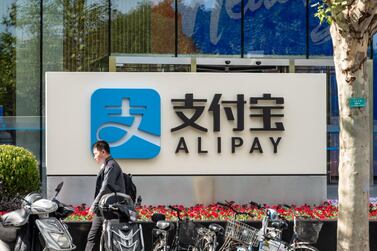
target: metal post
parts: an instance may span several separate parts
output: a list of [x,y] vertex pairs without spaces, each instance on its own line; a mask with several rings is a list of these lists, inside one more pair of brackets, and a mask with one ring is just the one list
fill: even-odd
[[191,72],[197,72],[197,64],[196,57],[194,56],[192,57],[191,58]]
[[374,139],[374,124],[373,113],[374,115],[373,108],[373,99],[374,101],[373,92],[373,82],[374,84],[373,78],[374,80],[373,71],[373,58],[371,61],[370,58],[367,62],[367,70],[369,78],[369,97],[368,101],[369,109],[369,113],[370,133],[371,137],[370,138],[370,185],[374,185],[374,164],[373,166],[374,160],[374,145],[373,147]]
[[289,73],[295,73],[295,63],[294,59],[289,59]]
[[109,72],[116,72],[116,57],[114,56],[109,56]]

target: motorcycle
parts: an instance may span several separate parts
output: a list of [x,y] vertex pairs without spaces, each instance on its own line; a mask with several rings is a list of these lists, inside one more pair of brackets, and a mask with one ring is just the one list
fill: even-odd
[[0,217],[0,250],[9,251],[13,250],[18,251],[31,251],[39,250],[48,251],[52,250],[61,251],[66,251],[73,250],[77,247],[73,243],[67,225],[62,220],[74,212],[73,208],[62,203],[56,199],[63,186],[63,181],[57,187],[55,196],[51,199],[44,199],[40,193],[32,192],[22,198],[21,208],[17,210],[7,213]]

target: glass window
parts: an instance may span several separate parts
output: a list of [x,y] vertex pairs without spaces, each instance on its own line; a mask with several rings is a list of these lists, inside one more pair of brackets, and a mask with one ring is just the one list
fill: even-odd
[[175,64],[177,65],[171,64],[126,64],[122,65],[117,65],[116,70],[116,72],[190,72],[192,66],[188,65],[181,65]]
[[32,0],[8,0],[1,1],[0,8],[0,116],[0,144],[12,144],[24,147],[33,152],[40,161],[40,127],[40,103],[41,99],[40,94],[40,14],[40,1]]
[[43,68],[43,72],[50,71],[64,71],[64,23],[63,25],[64,19],[64,8],[65,4],[58,0],[44,0],[43,3]]
[[338,174],[339,158],[339,114],[338,95],[336,77],[335,70],[332,66],[331,69],[328,69],[328,81],[327,86],[328,100],[327,123],[327,139],[328,163],[329,181],[330,183],[338,181],[339,172]]
[[241,0],[237,1],[209,0],[178,0],[178,54],[206,54],[229,55],[235,55],[239,57],[241,52]]
[[245,57],[252,56],[274,55],[306,56],[306,7],[304,1],[244,1],[248,4],[245,7]]
[[109,46],[108,42],[109,28],[109,10],[109,4],[108,0],[88,0],[84,1],[58,0],[47,0],[43,2],[43,11],[44,17],[43,21],[44,65],[43,71],[104,71],[108,70],[108,62]]
[[113,0],[111,3],[111,49],[112,53],[143,54],[175,54],[175,22],[174,1],[170,0]]
[[374,142],[373,151],[374,149],[373,156],[373,167],[374,177],[376,177],[377,179],[377,84],[376,86],[377,78],[377,35],[374,35],[373,40],[372,46],[373,50],[373,82],[374,80],[373,87],[373,144]]
[[109,19],[108,10],[109,5],[107,0],[97,0],[75,1],[65,0],[63,3],[64,10],[63,21],[64,28],[63,32],[64,71],[102,71],[107,68],[109,51],[108,40],[109,28],[108,23]]

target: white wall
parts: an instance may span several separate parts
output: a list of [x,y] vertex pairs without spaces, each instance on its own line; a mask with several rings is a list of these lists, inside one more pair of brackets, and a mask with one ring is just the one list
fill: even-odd
[[[63,179],[65,183],[61,196],[63,202],[74,204],[91,203],[94,191],[95,176],[87,176],[97,174],[99,167],[92,159],[90,137],[90,99],[93,92],[101,88],[152,88],[161,95],[161,151],[157,157],[149,160],[117,159],[124,171],[137,175],[134,179],[145,204],[178,204],[191,205],[197,203],[210,203],[227,199],[243,203],[253,200],[263,203],[318,203],[326,199],[326,87],[324,74],[215,74],[193,73],[46,73],[46,161],[48,180],[48,194]],[[272,97],[284,97],[284,117],[275,121],[284,123],[285,131],[265,132],[248,131],[248,127],[255,127],[249,117],[249,97],[261,97],[263,93],[271,93]],[[215,93],[221,93],[223,100],[236,100],[236,94],[245,94],[245,131],[235,132],[231,129],[236,125],[225,119],[225,114],[222,109],[221,132],[212,132],[212,115],[207,111]],[[188,127],[173,134],[170,129],[182,123],[175,113],[171,99],[183,99],[186,93],[193,93],[195,98],[207,99],[205,110],[197,123],[209,129],[206,134]],[[184,137],[190,150],[189,154],[184,153],[174,154],[180,136]],[[254,137],[259,137],[264,152],[250,154],[249,151]],[[241,137],[244,141],[244,145],[231,154],[230,147],[231,137]],[[269,137],[282,137],[277,153],[273,153],[273,148],[269,141]],[[197,154],[197,137],[202,137],[203,147],[209,152],[205,154]],[[216,152],[216,137],[222,137],[222,154]]]
[[[161,127],[161,151],[157,157],[147,160],[117,160],[133,174],[291,174],[326,174],[326,99],[325,74],[238,74],[162,73],[47,73],[46,78],[46,157],[47,175],[84,175],[95,174],[99,171],[96,163],[92,160],[90,136],[90,99],[93,92],[101,88],[152,88],[161,94]],[[285,131],[249,131],[249,128],[258,126],[249,117],[249,97],[258,97],[270,92],[273,97],[284,97],[284,117],[276,120],[284,123]],[[245,129],[240,132],[233,132],[233,124],[225,119],[225,114],[222,110],[221,132],[212,132],[212,115],[207,110],[215,93],[221,93],[224,100],[236,100],[236,94],[244,94],[247,102],[245,106]],[[182,123],[175,113],[171,99],[183,99],[186,93],[193,93],[195,98],[207,99],[206,109],[196,122],[209,129],[207,134],[188,127],[172,134],[171,129]],[[180,137],[184,137],[191,154],[180,153],[174,154]],[[236,153],[231,153],[231,137],[241,137],[244,141],[244,146],[237,148]],[[248,153],[256,136],[259,140],[264,151],[262,155],[258,152]],[[282,137],[278,147],[278,153],[274,153],[268,137]],[[202,145],[209,153],[197,154],[197,137],[202,137]],[[216,137],[222,137],[222,154],[216,152]]]
[[[285,176],[281,177],[273,176],[266,177],[244,176],[227,176],[205,177],[179,176],[156,176],[142,177],[138,176],[133,178],[138,190],[138,195],[141,195],[144,205],[158,205],[181,204],[187,206],[191,206],[198,203],[209,204],[219,201],[232,200],[238,203],[246,203],[253,201],[260,203],[275,204],[283,203],[292,204],[301,204],[305,203],[318,205],[327,199],[326,176]],[[64,186],[59,196],[62,202],[74,205],[78,205],[82,203],[89,205],[93,202],[95,180],[95,176],[48,176],[48,191],[49,197],[52,197],[54,189],[60,181],[64,181]],[[209,186],[203,188],[200,181],[208,179],[213,183],[212,193],[205,189]]]

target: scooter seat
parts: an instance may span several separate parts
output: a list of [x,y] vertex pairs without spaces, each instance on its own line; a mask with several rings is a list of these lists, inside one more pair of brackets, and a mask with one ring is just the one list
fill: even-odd
[[209,229],[215,232],[216,233],[223,233],[224,229],[223,227],[218,224],[214,223],[209,225]]
[[159,229],[163,230],[167,229],[170,225],[170,223],[166,221],[158,221],[156,224],[156,225]]
[[12,226],[17,227],[25,225],[27,223],[29,215],[23,208],[17,210],[4,214],[2,217],[2,221],[4,226]]

